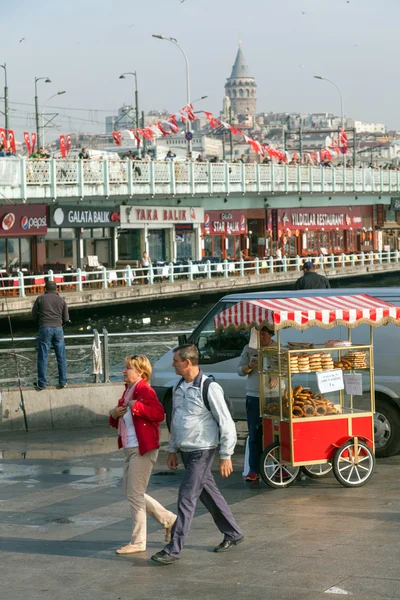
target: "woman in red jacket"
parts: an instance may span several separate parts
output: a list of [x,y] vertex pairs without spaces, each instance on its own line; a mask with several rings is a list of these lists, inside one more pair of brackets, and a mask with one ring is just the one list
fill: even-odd
[[124,488],[126,496],[131,508],[132,520],[132,535],[131,542],[115,551],[121,555],[146,551],[146,511],[164,527],[166,532],[165,538],[169,541],[172,527],[176,519],[176,515],[166,509],[154,499],[145,494],[153,466],[157,460],[159,444],[159,425],[164,419],[164,410],[149,382],[151,377],[152,367],[147,357],[142,355],[134,355],[125,359],[125,367],[123,371],[125,386],[125,391],[117,406],[110,413],[109,422],[111,426],[118,428],[118,448],[124,448],[125,457],[124,470]]

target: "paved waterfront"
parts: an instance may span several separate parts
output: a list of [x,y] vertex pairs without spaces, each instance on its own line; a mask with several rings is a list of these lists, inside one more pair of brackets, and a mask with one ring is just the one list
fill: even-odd
[[[61,600],[73,598],[77,600],[220,600],[238,598],[278,600],[327,599],[336,594],[350,594],[356,600],[400,598],[400,535],[399,531],[400,485],[400,456],[380,460],[371,484],[357,490],[349,490],[340,486],[332,476],[320,481],[303,479],[287,490],[274,491],[265,486],[249,487],[241,478],[243,460],[242,447],[236,457],[236,471],[228,480],[218,481],[245,533],[246,542],[227,554],[214,554],[211,549],[222,540],[206,510],[199,506],[187,545],[179,563],[167,567],[159,566],[149,560],[150,555],[163,547],[163,532],[149,519],[148,552],[130,557],[116,557],[114,549],[129,540],[130,526],[129,510],[121,491],[122,455],[116,449],[115,433],[107,429],[92,429],[87,431],[21,433],[3,434],[0,443],[0,528],[1,600]],[[149,492],[169,508],[174,509],[181,472],[169,473],[165,465],[165,443],[151,481]]]

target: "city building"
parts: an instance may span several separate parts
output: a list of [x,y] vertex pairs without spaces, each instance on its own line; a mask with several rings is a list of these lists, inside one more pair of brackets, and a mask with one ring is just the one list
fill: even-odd
[[386,126],[382,123],[365,123],[361,121],[355,120],[351,122],[350,127],[353,127],[357,133],[383,134],[387,133],[386,132]]
[[136,127],[135,108],[134,106],[124,104],[121,108],[119,108],[116,116],[108,116],[105,118],[106,132],[110,134],[114,131],[120,131],[124,129],[132,129]]
[[242,117],[239,121],[241,122],[246,120],[246,117],[250,117],[248,126],[251,126],[256,113],[256,108],[257,98],[256,96],[257,86],[255,78],[251,76],[241,47],[240,41],[239,46],[235,62],[233,66],[231,74],[225,85],[225,94],[230,100],[232,111],[235,116]]

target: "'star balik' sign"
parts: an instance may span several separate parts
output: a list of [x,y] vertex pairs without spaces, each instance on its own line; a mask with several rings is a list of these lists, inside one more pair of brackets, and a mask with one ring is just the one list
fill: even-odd
[[76,227],[87,228],[110,227],[118,226],[120,220],[119,213],[115,211],[102,208],[90,207],[68,206],[52,207],[50,214],[50,227],[61,227],[72,228]]

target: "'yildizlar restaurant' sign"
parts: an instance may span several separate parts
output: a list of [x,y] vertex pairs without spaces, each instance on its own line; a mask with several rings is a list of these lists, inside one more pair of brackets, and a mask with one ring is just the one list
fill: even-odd
[[120,218],[118,213],[114,211],[101,208],[70,206],[64,206],[62,207],[52,207],[50,211],[50,227],[57,227],[72,228],[76,227],[85,228],[114,227],[119,225]]

